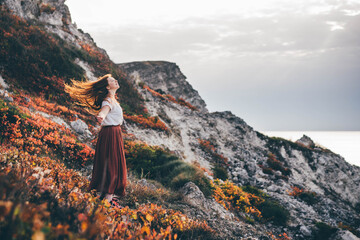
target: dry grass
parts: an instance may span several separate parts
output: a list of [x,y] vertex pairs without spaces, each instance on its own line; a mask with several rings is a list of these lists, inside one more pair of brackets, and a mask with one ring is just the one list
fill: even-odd
[[120,199],[120,203],[126,205],[130,207],[136,207],[141,204],[146,203],[153,203],[165,205],[171,203],[182,200],[182,196],[178,193],[166,188],[160,183],[154,180],[146,179],[139,179],[134,176],[130,171],[128,177],[128,184],[126,188],[126,195]]

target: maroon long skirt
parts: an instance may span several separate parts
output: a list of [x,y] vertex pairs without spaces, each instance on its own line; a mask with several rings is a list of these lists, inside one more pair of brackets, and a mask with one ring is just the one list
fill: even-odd
[[91,182],[88,190],[95,189],[101,193],[115,194],[119,196],[124,196],[127,182],[127,172],[125,155],[124,146],[121,127],[119,124],[115,126],[102,126],[98,136],[98,139],[96,144],[94,162]]

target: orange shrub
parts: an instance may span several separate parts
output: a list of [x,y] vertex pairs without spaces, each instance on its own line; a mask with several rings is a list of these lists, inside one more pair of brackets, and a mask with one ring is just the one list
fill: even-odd
[[289,192],[289,195],[292,196],[298,196],[305,190],[295,186],[291,186],[292,190],[292,192]]
[[164,131],[169,131],[164,122],[161,121],[157,116],[153,117],[145,118],[144,116],[140,115],[132,115],[134,116],[124,114],[124,119],[131,121],[138,124],[139,125],[146,128],[158,129]]
[[248,193],[244,191],[238,186],[231,181],[227,180],[221,183],[219,179],[211,180],[211,185],[213,189],[213,196],[217,202],[224,206],[227,210],[234,210],[240,212],[244,212],[252,215],[258,218],[262,218],[261,212],[257,209],[257,205],[258,205],[265,201],[264,199],[257,196],[251,193]]
[[285,233],[280,234],[277,236],[273,235],[275,234],[269,233],[268,234],[270,235],[271,239],[276,240],[291,240],[291,238]]

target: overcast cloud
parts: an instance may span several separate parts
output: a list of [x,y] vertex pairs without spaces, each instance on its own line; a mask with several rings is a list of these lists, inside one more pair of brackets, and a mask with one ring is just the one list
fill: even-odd
[[360,1],[254,1],[259,5],[237,1],[221,1],[222,6],[213,2],[197,1],[198,5],[183,0],[172,6],[161,0],[147,2],[138,0],[131,3],[119,1],[67,0],[73,20],[78,27],[91,34],[98,46],[105,49],[114,62],[121,63],[134,61],[161,60],[175,62],[192,85],[206,102],[210,112],[230,110],[257,130],[360,130]]

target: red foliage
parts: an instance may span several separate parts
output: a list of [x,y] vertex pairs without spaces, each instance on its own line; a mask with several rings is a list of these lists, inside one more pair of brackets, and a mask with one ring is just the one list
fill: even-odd
[[132,115],[134,116],[126,115],[124,113],[124,119],[134,122],[143,127],[148,128],[157,129],[165,131],[169,131],[164,122],[161,121],[157,116],[153,117],[145,118],[144,116],[140,115]]
[[198,139],[198,141],[202,150],[210,154],[214,160],[218,163],[223,165],[228,166],[228,158],[227,158],[222,155],[217,153],[215,147],[209,142],[211,141],[206,140]]
[[40,115],[31,113],[27,108],[17,108],[13,105],[8,105],[6,102],[2,107],[0,104],[0,121],[1,125],[0,130],[0,138],[2,143],[5,141],[22,150],[35,154],[52,154],[54,157],[66,160],[70,164],[77,167],[84,166],[94,155],[94,150],[87,145],[77,141],[77,137],[68,129],[63,126],[43,117]]
[[178,100],[177,100],[172,96],[169,94],[161,94],[155,91],[148,86],[144,84],[142,87],[145,89],[147,89],[153,96],[161,98],[163,100],[170,101],[175,103],[186,107],[194,111],[196,111],[199,109],[192,105],[182,98],[178,98]]
[[291,186],[291,187],[293,191],[288,193],[290,194],[288,195],[293,196],[299,196],[303,191],[304,193],[304,189],[296,187],[297,186]]
[[42,3],[40,7],[40,11],[41,13],[44,12],[50,14],[51,14],[57,9],[49,4]]
[[291,172],[292,171],[288,168],[283,166],[283,163],[278,160],[274,154],[270,152],[268,155],[268,158],[266,162],[268,166],[265,166],[261,164],[258,164],[259,167],[262,168],[263,172],[266,174],[273,175],[274,173],[274,171],[279,171],[281,172],[281,176],[277,176],[280,178],[286,180],[288,180],[289,176]]
[[192,110],[198,110],[198,108],[192,105],[188,102],[182,98],[179,98],[178,100],[179,104],[187,107],[191,109]]
[[282,233],[277,236],[276,236],[270,232],[271,233],[268,233],[271,238],[271,239],[276,240],[291,240],[291,239],[286,233]]

